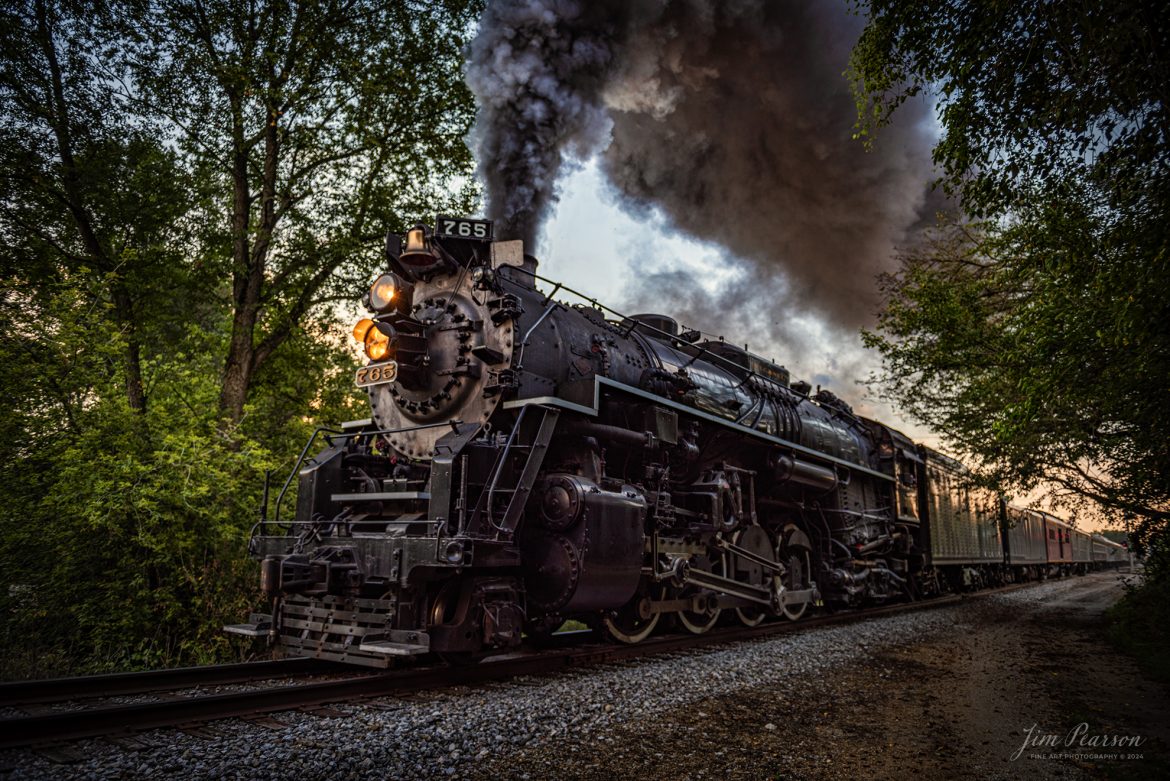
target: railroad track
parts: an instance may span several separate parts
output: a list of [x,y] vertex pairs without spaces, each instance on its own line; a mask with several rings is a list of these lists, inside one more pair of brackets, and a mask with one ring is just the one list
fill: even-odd
[[[50,746],[86,738],[126,735],[151,729],[182,726],[234,717],[252,717],[283,710],[303,709],[398,694],[503,680],[521,675],[542,675],[564,670],[747,640],[771,635],[863,621],[900,613],[940,608],[974,598],[1020,589],[1035,584],[1015,584],[965,595],[951,595],[928,600],[806,618],[798,622],[772,622],[753,627],[730,627],[702,635],[676,634],[655,637],[631,646],[591,642],[560,649],[520,651],[493,657],[473,665],[458,667],[434,665],[406,669],[354,674],[335,680],[124,704],[35,713],[0,720],[0,750],[28,746]],[[351,669],[307,659],[285,660],[6,684],[0,685],[0,704],[19,708],[21,704],[51,702],[193,688]]]
[[141,694],[182,689],[245,683],[275,678],[349,669],[342,666],[305,658],[289,658],[285,659],[135,672],[0,683],[0,705],[16,705],[37,704]]

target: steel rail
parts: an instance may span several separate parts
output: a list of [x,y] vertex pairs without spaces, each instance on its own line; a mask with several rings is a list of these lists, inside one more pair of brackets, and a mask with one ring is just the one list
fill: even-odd
[[12,706],[134,694],[207,686],[240,683],[279,677],[350,669],[331,663],[309,658],[286,658],[274,660],[121,673],[33,680],[0,683],[0,705]]
[[[635,645],[615,645],[600,642],[550,651],[521,651],[486,659],[478,664],[455,667],[440,665],[353,676],[339,680],[178,699],[59,712],[0,719],[0,749],[42,745],[234,717],[240,717],[397,694],[498,681],[522,675],[545,675],[565,670],[756,639],[778,634],[865,621],[897,614],[950,606],[971,599],[1035,585],[1028,582],[966,594],[813,617],[794,622],[778,621],[751,627],[734,627],[701,635],[678,634],[656,637]],[[298,659],[292,661],[305,663],[317,660]]]

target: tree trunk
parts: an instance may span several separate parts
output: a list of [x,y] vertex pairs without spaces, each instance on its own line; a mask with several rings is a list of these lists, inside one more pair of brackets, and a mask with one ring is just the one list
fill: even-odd
[[142,378],[139,336],[133,310],[132,298],[120,281],[115,281],[112,286],[112,295],[116,317],[123,332],[123,337],[126,341],[124,360],[125,384],[128,406],[135,411],[141,413],[146,411],[147,401]]
[[245,169],[242,181],[236,180],[236,210],[233,227],[236,236],[234,256],[235,266],[233,285],[233,321],[219,404],[221,413],[233,425],[241,420],[254,367],[254,332],[258,314],[262,279],[262,267],[252,263],[248,245],[248,187]]
[[233,221],[234,297],[233,329],[220,398],[220,411],[233,425],[241,420],[253,373],[268,353],[257,353],[255,346],[255,333],[264,281],[264,271],[273,233],[278,219],[275,207],[279,147],[278,118],[276,110],[270,106],[264,135],[265,155],[260,194],[260,217],[254,244],[249,243],[251,201],[248,174],[248,150],[244,141],[242,115],[237,113],[233,138],[236,149],[233,171],[233,183],[235,196]]
[[219,403],[221,414],[232,424],[238,423],[242,418],[248,390],[251,381],[253,349],[252,342],[255,320],[254,314],[250,316],[246,309],[237,309],[233,318],[232,334],[223,378]]
[[253,369],[254,348],[253,343],[263,277],[261,265],[253,262],[249,239],[250,207],[250,191],[248,173],[248,154],[244,139],[242,112],[237,101],[233,100],[233,141],[235,146],[232,173],[234,198],[232,231],[233,235],[233,321],[219,404],[221,416],[234,425],[241,420]]

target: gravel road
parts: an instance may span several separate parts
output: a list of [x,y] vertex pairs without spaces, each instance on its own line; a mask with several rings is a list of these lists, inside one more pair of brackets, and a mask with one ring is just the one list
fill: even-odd
[[[1164,692],[1144,683],[1133,667],[1102,644],[1095,621],[1120,592],[1116,575],[1100,574],[982,598],[960,605],[565,674],[342,706],[316,714],[280,713],[266,726],[235,720],[215,723],[201,735],[170,730],[144,734],[139,751],[99,740],[77,743],[82,761],[62,765],[28,751],[0,753],[1,778],[366,779],[501,779],[722,778],[1086,778],[1122,767],[1132,770],[1164,768],[1170,738]],[[1142,760],[1055,759],[1050,747],[1034,748],[1011,761],[1026,735],[1065,734],[1083,721],[1094,734],[1143,736]]]

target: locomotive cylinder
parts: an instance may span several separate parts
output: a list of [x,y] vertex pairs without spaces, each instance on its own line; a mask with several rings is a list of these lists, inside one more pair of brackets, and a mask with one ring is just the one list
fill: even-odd
[[643,519],[646,508],[645,497],[628,485],[620,491],[605,491],[585,477],[561,473],[548,476],[542,485],[535,525],[526,527],[521,544],[523,550],[527,591],[530,603],[544,610],[586,611],[624,603],[633,595],[640,575],[643,550]]

